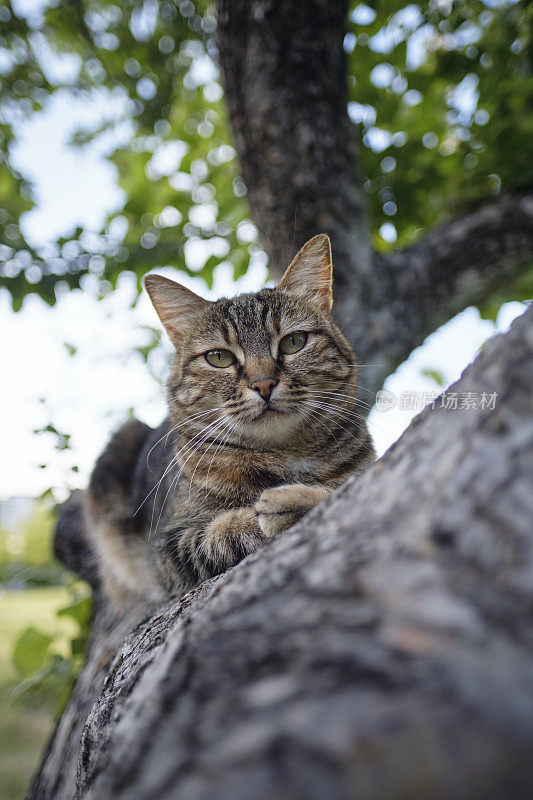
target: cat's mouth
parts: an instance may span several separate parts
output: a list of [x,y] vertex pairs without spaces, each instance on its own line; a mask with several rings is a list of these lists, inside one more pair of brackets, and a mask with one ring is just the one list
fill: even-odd
[[259,409],[254,409],[254,416],[250,415],[247,419],[243,416],[240,417],[240,430],[245,439],[255,443],[259,442],[264,446],[279,446],[284,445],[297,428],[301,420],[301,415],[289,407],[280,408],[278,404],[266,403]]
[[252,422],[261,419],[266,419],[266,418],[278,415],[284,415],[288,413],[270,404],[266,404],[257,415],[253,418]]

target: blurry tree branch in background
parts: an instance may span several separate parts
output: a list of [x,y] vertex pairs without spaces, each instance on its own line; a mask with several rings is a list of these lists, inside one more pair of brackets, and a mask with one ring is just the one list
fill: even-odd
[[[89,274],[96,276],[104,293],[125,269],[140,277],[149,269],[172,265],[211,282],[215,266],[225,259],[239,277],[264,247],[274,277],[304,240],[322,229],[332,234],[336,264],[337,312],[364,363],[379,364],[363,373],[363,382],[372,390],[432,329],[472,302],[489,315],[505,300],[526,298],[532,295],[530,193],[533,186],[531,120],[532,73],[531,6],[524,2],[389,3],[361,4],[258,0],[220,0],[218,12],[211,2],[63,3],[18,15],[8,2],[1,6],[3,56],[1,119],[3,161],[0,167],[1,284],[10,289],[16,309],[29,291],[53,304],[58,284],[75,287]],[[19,124],[43,108],[54,92],[105,99],[104,119],[94,130],[79,130],[73,138],[78,147],[105,136],[126,200],[98,235],[79,229],[39,252],[25,240],[20,218],[34,203],[31,188],[13,167],[12,146]],[[126,143],[117,143],[116,130],[126,122],[132,127]],[[426,231],[451,216],[459,220],[425,238]],[[462,239],[471,241],[472,223],[480,246],[464,249]],[[502,195],[491,210],[477,212],[479,205]],[[417,306],[407,325],[405,311]],[[475,212],[462,226],[460,216]]]
[[[486,80],[483,53],[451,53],[462,37],[450,31],[475,26],[474,4],[455,4],[451,17],[438,21],[431,3],[425,12],[448,36],[447,43],[435,41],[417,73],[407,44],[424,19],[418,7],[400,8],[385,27],[375,19],[358,38],[346,33],[344,3],[254,0],[220,0],[219,45],[228,109],[253,216],[270,257],[270,272],[278,278],[295,249],[320,230],[332,237],[335,266],[335,311],[362,364],[361,383],[372,391],[438,326],[472,303],[488,312],[497,292],[499,300],[530,297],[533,289],[533,193],[500,198],[483,209],[440,227],[409,245],[417,227],[423,228],[489,194],[490,177],[478,174],[480,159],[486,169],[490,138],[483,144],[475,119],[487,121],[479,112],[453,112],[451,63],[460,71],[468,70],[481,96],[482,85],[494,90],[493,78]],[[375,227],[388,217],[397,221],[399,240],[408,246],[387,255],[372,251],[366,197]],[[362,101],[375,103],[364,112],[377,117],[364,136],[358,155],[349,114],[362,113]],[[515,183],[507,180],[506,187],[522,184],[532,172],[524,160],[524,144],[517,155]],[[370,7],[356,6],[350,19],[372,18]],[[356,111],[346,92],[346,50],[349,54],[349,95],[359,98]],[[479,36],[490,20],[480,5]],[[526,13],[514,8],[514,24]],[[361,165],[372,178],[362,182]],[[383,146],[372,145],[379,133]],[[383,250],[374,230],[374,245]],[[415,87],[418,102],[410,104]],[[496,115],[494,125],[503,125]]]

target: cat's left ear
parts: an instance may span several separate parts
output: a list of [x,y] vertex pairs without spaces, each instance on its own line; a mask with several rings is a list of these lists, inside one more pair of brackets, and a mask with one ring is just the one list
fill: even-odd
[[210,305],[210,302],[202,298],[183,286],[162,276],[151,274],[144,276],[143,282],[158,315],[175,347],[179,346],[187,335],[197,316]]
[[277,288],[316,300],[327,312],[331,311],[333,301],[332,292],[332,258],[330,240],[326,234],[319,234],[308,241],[299,251],[289,266],[278,284]]

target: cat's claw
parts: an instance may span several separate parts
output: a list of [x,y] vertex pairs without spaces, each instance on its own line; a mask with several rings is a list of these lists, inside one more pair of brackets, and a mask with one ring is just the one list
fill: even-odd
[[307,486],[303,484],[289,484],[264,490],[255,504],[255,508],[258,518],[258,522],[262,532],[267,538],[271,538],[294,524],[330,492],[323,487],[313,486]]

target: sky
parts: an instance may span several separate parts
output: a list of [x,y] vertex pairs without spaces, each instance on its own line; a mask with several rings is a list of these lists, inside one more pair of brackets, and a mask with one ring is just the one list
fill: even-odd
[[[146,296],[132,307],[135,292],[133,275],[126,273],[120,278],[116,291],[100,302],[89,275],[80,289],[61,296],[53,309],[35,296],[26,297],[21,312],[12,312],[7,290],[0,290],[0,370],[10,377],[0,394],[0,438],[3,453],[0,469],[0,499],[16,496],[37,496],[51,486],[58,500],[63,499],[73,487],[85,486],[93,464],[108,438],[133,409],[137,417],[155,426],[165,417],[164,382],[172,352],[168,342],[152,356],[149,366],[131,348],[145,343],[147,334],[142,325],[159,326],[159,321]],[[117,109],[118,99],[99,93],[91,104],[58,93],[43,113],[21,126],[14,154],[17,168],[33,182],[38,206],[24,218],[24,231],[34,246],[42,246],[79,225],[97,232],[109,212],[120,207],[122,198],[113,166],[104,160],[106,142],[80,150],[68,147],[68,137],[76,124],[98,120],[103,114]],[[400,436],[418,410],[401,408],[403,392],[418,393],[420,398],[440,390],[435,381],[421,372],[426,368],[441,371],[447,385],[456,380],[489,336],[505,329],[524,308],[519,302],[503,305],[496,324],[480,319],[477,309],[469,308],[431,335],[387,381],[384,388],[395,397],[395,407],[370,414],[370,429],[380,455]],[[214,286],[210,293],[200,279],[191,279],[175,270],[161,270],[204,296],[212,298],[260,288],[268,278],[265,262],[259,258],[246,276],[234,284],[229,267],[223,264],[216,269]],[[54,434],[33,432],[50,423],[71,435],[68,449],[58,451]],[[126,125],[117,136],[130,135]]]

